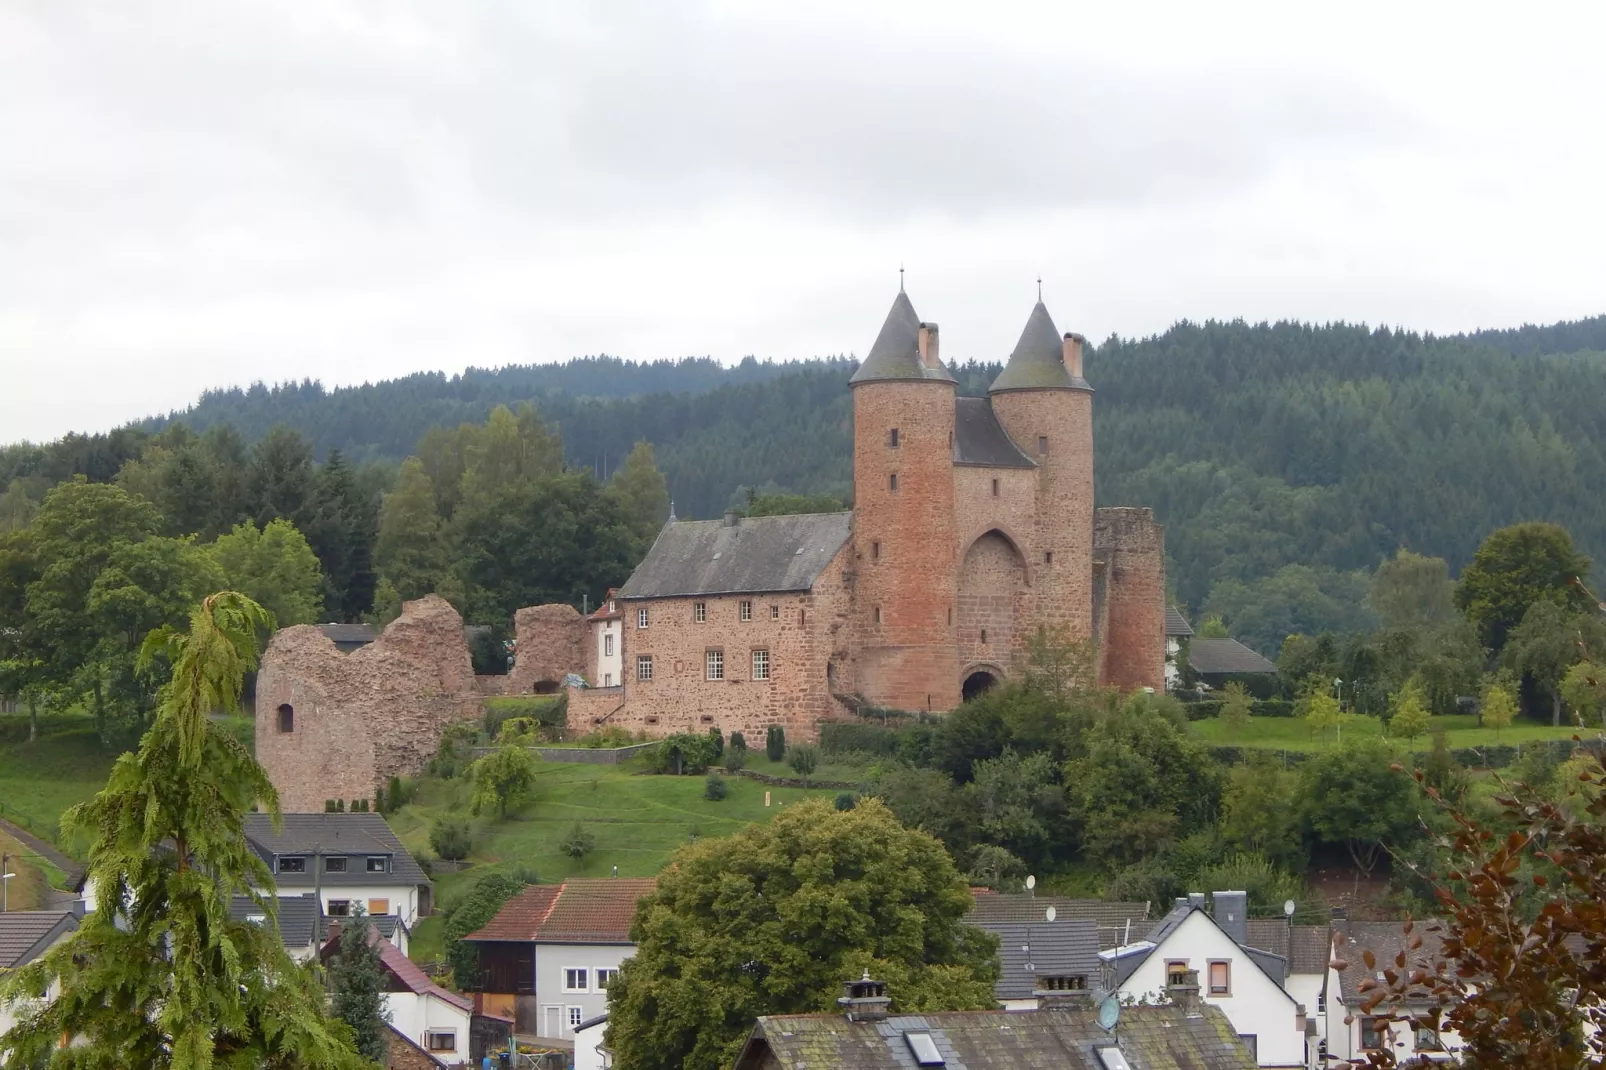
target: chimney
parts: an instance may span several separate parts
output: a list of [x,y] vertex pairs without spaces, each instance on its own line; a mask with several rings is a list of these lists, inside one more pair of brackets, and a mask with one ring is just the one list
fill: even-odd
[[885,995],[886,987],[884,982],[872,980],[866,970],[862,978],[856,981],[849,981],[844,984],[844,995],[836,1000],[844,1009],[846,1018],[850,1021],[881,1021],[887,1019],[891,999]]
[[1213,893],[1213,917],[1219,927],[1239,945],[1247,944],[1247,893],[1243,891],[1218,891]]
[[1064,1009],[1090,1010],[1093,1006],[1093,994],[1087,987],[1086,977],[1082,975],[1038,975],[1035,980],[1033,994],[1039,1009],[1059,1008]]
[[1083,358],[1084,338],[1077,333],[1067,332],[1063,338],[1062,361],[1068,373],[1074,378],[1081,378],[1083,374]]
[[736,527],[738,524],[738,513],[734,510],[726,510],[723,515],[723,527]]
[[918,333],[918,345],[919,357],[922,365],[927,368],[939,368],[939,331],[937,323],[920,323]]
[[1172,1003],[1182,1009],[1185,1015],[1189,1017],[1201,1016],[1200,990],[1197,971],[1190,969],[1185,971],[1183,984],[1167,984],[1166,993]]
[[1202,892],[1189,892],[1187,898],[1188,905],[1202,910],[1205,906],[1205,894]]

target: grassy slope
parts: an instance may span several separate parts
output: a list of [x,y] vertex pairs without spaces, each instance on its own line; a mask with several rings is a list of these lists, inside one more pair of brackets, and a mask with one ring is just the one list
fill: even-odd
[[[1309,730],[1302,719],[1254,717],[1247,732],[1235,737],[1218,717],[1194,722],[1190,726],[1193,732],[1211,744],[1248,746],[1284,750],[1310,751],[1332,747],[1334,739],[1331,731],[1324,737]],[[1558,728],[1526,722],[1519,722],[1499,732],[1477,726],[1477,718],[1471,715],[1433,717],[1430,733],[1416,738],[1409,749],[1425,749],[1430,745],[1432,732],[1445,731],[1451,748],[1517,744],[1535,740],[1566,739],[1575,734],[1590,734],[1589,730],[1566,726]],[[1363,736],[1376,737],[1383,733],[1380,719],[1362,716],[1350,719],[1341,730],[1346,738]],[[1399,739],[1394,741],[1403,747],[1407,741]]]
[[28,718],[24,715],[0,715],[0,816],[24,826],[36,836],[59,843],[59,818],[68,808],[93,796],[105,783],[115,757],[103,751],[97,739],[92,716],[79,714],[42,715],[39,741],[28,744]]
[[[615,766],[546,762],[539,763],[536,792],[530,803],[501,822],[486,814],[476,819],[472,866],[460,873],[439,873],[436,878],[436,906],[451,906],[484,874],[501,871],[535,875],[543,882],[558,882],[570,876],[608,876],[616,865],[620,876],[652,876],[661,870],[672,851],[696,837],[724,836],[774,815],[778,808],[813,795],[835,796],[835,790],[771,788],[744,777],[726,777],[729,795],[719,803],[704,798],[704,777],[641,776],[638,762]],[[412,853],[434,855],[427,840],[432,823],[446,816],[468,816],[469,783],[461,779],[442,781],[422,780],[416,798],[388,820]],[[440,957],[439,915],[421,924],[410,945],[413,958],[428,962]],[[579,862],[562,853],[559,844],[578,821],[596,837],[595,850]],[[765,808],[765,791],[770,793],[772,807]]]

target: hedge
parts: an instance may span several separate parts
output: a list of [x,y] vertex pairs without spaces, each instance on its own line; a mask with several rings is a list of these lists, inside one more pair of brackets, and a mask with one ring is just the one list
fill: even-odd
[[916,765],[929,765],[934,726],[927,724],[911,724],[895,727],[862,722],[824,722],[819,725],[819,745],[823,754],[863,753],[881,757],[897,757]]
[[[1524,747],[1536,744],[1496,744],[1478,747],[1451,748],[1450,754],[1455,762],[1465,767],[1495,769],[1508,767],[1517,761]],[[1243,763],[1248,753],[1279,755],[1292,767],[1323,752],[1218,745],[1207,748],[1211,757],[1224,764],[1233,765]],[[1598,739],[1586,739],[1579,743],[1569,739],[1541,741],[1537,744],[1551,750],[1559,760],[1565,760],[1580,746],[1593,751],[1606,750],[1606,743]],[[1412,754],[1423,755],[1429,753],[1429,746],[1412,749]]]
[[497,737],[503,722],[514,717],[529,717],[543,727],[560,727],[566,725],[567,705],[567,695],[561,695],[556,697],[538,696],[512,696],[488,698],[484,702],[484,729],[488,737],[493,740]]

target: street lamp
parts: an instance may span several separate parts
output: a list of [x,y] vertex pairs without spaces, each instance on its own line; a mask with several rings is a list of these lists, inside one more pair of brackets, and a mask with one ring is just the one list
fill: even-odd
[[[1334,682],[1336,697],[1339,707],[1339,713],[1342,714],[1342,687],[1343,681],[1335,677]],[[1340,715],[1337,730],[1337,740],[1341,745],[1342,720]]]
[[10,855],[6,854],[0,854],[0,913],[7,912],[8,908],[8,886],[5,882],[17,875],[13,872],[8,872],[7,867]]

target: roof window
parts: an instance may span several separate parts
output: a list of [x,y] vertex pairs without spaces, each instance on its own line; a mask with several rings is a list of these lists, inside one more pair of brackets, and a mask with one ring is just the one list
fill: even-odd
[[1114,1046],[1098,1047],[1097,1052],[1100,1061],[1105,1070],[1131,1070],[1130,1065],[1119,1047]]
[[917,1064],[921,1066],[943,1066],[945,1061],[929,1032],[911,1032],[904,1035],[907,1044]]

